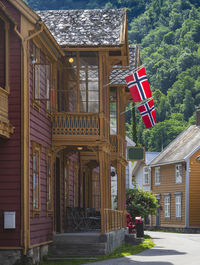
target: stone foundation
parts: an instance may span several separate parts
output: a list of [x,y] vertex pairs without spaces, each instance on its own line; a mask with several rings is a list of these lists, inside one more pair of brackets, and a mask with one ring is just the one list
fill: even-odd
[[128,230],[127,228],[123,228],[119,230],[112,231],[101,236],[105,236],[106,238],[106,244],[107,242],[106,247],[105,254],[112,252],[113,250],[119,247],[120,247],[121,244],[125,242],[125,235],[128,234]]
[[28,250],[27,255],[23,255],[23,252],[20,250],[0,250],[0,265],[38,265],[41,260],[48,254],[48,245],[43,245],[45,246],[34,247],[36,248],[30,249]]

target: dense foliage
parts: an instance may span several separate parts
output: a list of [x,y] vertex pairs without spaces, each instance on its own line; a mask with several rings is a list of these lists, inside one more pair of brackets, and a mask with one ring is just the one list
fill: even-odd
[[73,9],[110,8],[117,8],[126,7],[128,16],[129,26],[129,42],[140,46],[141,56],[141,63],[145,65],[147,74],[153,94],[156,109],[157,123],[152,129],[145,130],[142,120],[136,110],[137,130],[137,135],[130,124],[133,119],[130,118],[131,111],[127,112],[127,130],[128,134],[131,138],[138,139],[138,143],[145,146],[147,151],[160,151],[170,142],[183,130],[189,125],[194,123],[194,117],[195,111],[200,105],[200,0],[96,0],[26,0],[32,9]]
[[140,216],[144,218],[144,217],[152,214],[156,214],[157,209],[159,206],[157,202],[157,200],[154,194],[153,195],[151,191],[145,191],[139,188],[134,188],[136,189],[128,189],[126,192],[126,208],[128,212],[129,213],[130,213],[133,219],[133,221],[136,216]]

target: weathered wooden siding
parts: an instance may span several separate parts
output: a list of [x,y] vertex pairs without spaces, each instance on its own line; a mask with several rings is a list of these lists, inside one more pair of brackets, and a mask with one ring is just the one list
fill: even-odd
[[200,156],[200,150],[198,150],[190,159],[189,188],[189,226],[194,227],[200,227],[200,162],[196,160],[197,156]]
[[[155,185],[155,168],[152,168],[152,192],[155,194],[160,194],[161,211],[160,222],[160,226],[168,227],[181,227],[185,226],[185,168],[183,163],[182,167],[183,171],[182,183],[180,184],[176,184],[175,173],[175,164],[171,164],[169,165],[165,165],[160,167],[161,175],[161,184],[159,185]],[[177,192],[181,192],[182,194],[182,217],[180,218],[176,218],[175,213],[175,193]],[[165,218],[164,215],[164,194],[166,194],[169,193],[171,197],[170,202],[170,206],[171,210],[170,214],[170,218]],[[154,227],[155,223],[155,217],[156,219],[155,215],[152,219],[152,224]]]
[[[30,84],[30,138],[30,142],[34,141],[42,145],[40,164],[40,202],[41,210],[39,215],[32,215],[33,205],[33,189],[32,158],[32,147],[30,144],[30,214],[30,241],[31,245],[39,244],[45,242],[52,240],[53,224],[53,216],[47,214],[47,184],[46,161],[46,148],[51,148],[51,122],[50,118],[47,114],[46,109],[46,101],[39,101],[40,106],[39,108],[35,108],[32,103],[33,103],[33,66],[30,60],[29,66]],[[45,85],[43,68],[41,66],[40,77],[40,93],[41,97],[45,98]],[[45,64],[46,60],[45,56],[40,50],[40,63]],[[30,55],[32,51],[32,45],[30,45]]]
[[[0,223],[0,246],[7,247],[15,247],[20,246],[21,230],[21,148],[20,144],[21,140],[21,97],[20,93],[21,85],[21,46],[20,41],[18,37],[11,26],[9,34],[9,71],[10,85],[9,104],[8,108],[9,112],[8,114],[10,123],[15,127],[14,133],[9,140],[0,140],[0,212],[1,220],[3,220],[3,211],[16,211],[16,229],[12,230],[4,230],[2,221]],[[16,9],[7,1],[2,0],[1,2],[5,5],[7,9],[14,19],[20,24],[20,15]]]

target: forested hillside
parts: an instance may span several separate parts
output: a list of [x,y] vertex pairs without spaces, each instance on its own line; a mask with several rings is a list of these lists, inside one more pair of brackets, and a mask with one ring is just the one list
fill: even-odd
[[[158,123],[151,129],[145,129],[141,119],[137,113],[138,144],[145,145],[147,150],[152,151],[159,151],[163,148],[170,142],[183,130],[190,124],[195,123],[194,114],[196,108],[200,107],[200,0],[194,0],[100,0],[26,0],[31,8],[36,10],[53,9],[78,9],[105,8],[116,8],[127,7],[128,20],[129,24],[129,37],[130,43],[139,44],[141,53],[141,63],[145,66],[154,98]],[[128,134],[131,138],[131,127],[127,123]],[[127,120],[130,121],[130,110],[127,114]]]

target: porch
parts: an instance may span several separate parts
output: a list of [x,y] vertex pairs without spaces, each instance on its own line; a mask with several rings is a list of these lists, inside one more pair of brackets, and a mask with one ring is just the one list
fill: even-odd
[[127,233],[127,229],[122,229],[114,231],[103,234],[97,232],[77,233],[63,233],[54,235],[53,239],[53,243],[49,247],[49,255],[48,260],[56,260],[56,258],[67,257],[92,257],[104,255],[111,252],[116,248],[120,246],[125,240],[125,236]]

